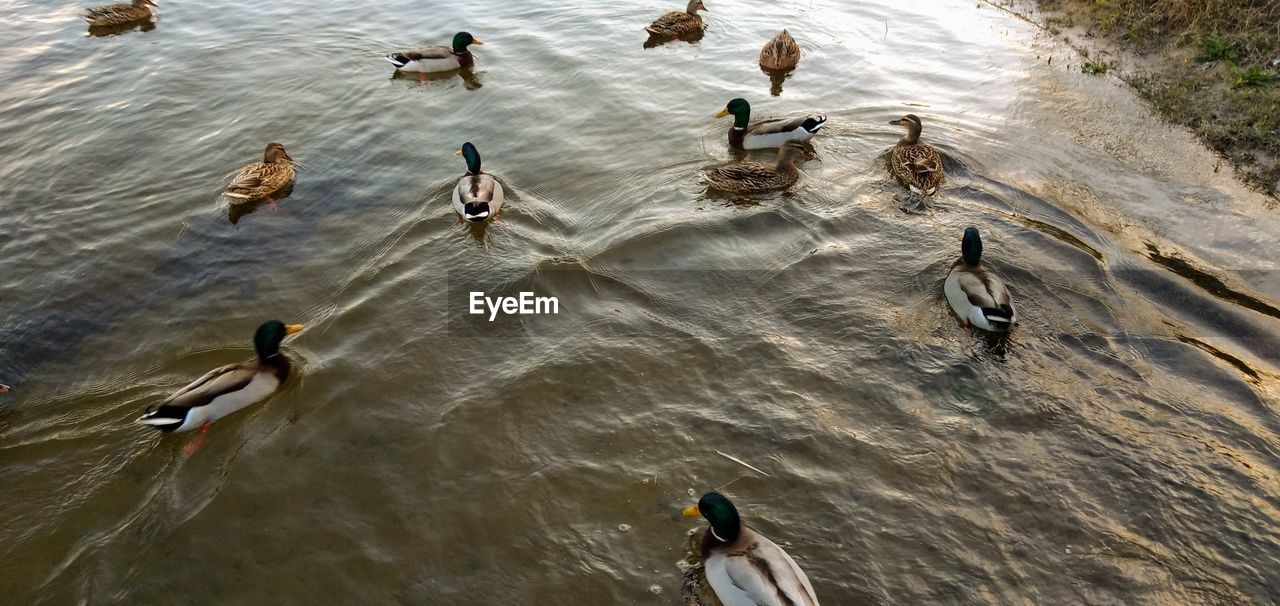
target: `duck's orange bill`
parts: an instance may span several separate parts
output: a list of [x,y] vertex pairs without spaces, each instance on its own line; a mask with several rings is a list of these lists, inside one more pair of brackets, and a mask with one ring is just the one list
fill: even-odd
[[286,325],[286,333],[287,335],[296,333],[300,331],[304,328],[304,324],[294,324],[290,325]]
[[690,517],[696,517],[700,516],[700,512],[697,505],[692,505],[683,509],[682,512],[683,516]]

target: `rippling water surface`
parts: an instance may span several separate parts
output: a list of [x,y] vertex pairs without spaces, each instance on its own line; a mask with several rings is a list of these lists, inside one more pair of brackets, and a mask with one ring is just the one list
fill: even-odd
[[[1241,187],[1184,133],[1157,124],[1117,81],[1080,76],[1076,57],[1000,11],[969,3],[711,1],[706,37],[645,50],[642,27],[672,4],[645,2],[165,2],[155,30],[86,37],[78,3],[0,0],[0,381],[15,387],[0,400],[0,592],[17,603],[189,603],[674,604],[691,523],[678,513],[696,494],[722,485],[754,526],[784,545],[807,572],[823,604],[1268,603],[1280,596],[1279,221],[1263,199]],[[192,435],[161,435],[131,422],[142,409],[213,366],[249,358],[252,329],[269,317],[309,325],[285,345],[300,371],[273,400],[218,422],[193,458],[181,456]],[[703,195],[698,169],[732,159],[715,113],[733,96],[748,97],[760,117],[822,110],[832,118],[793,192],[740,200]],[[1010,281],[1024,320],[1007,342],[961,330],[941,295],[942,279],[969,224],[983,229],[989,262]],[[900,134],[886,122],[910,111],[924,118],[926,138],[948,154],[951,179],[923,216],[902,213],[880,156]],[[232,220],[217,194],[229,175],[276,140],[304,166],[291,197]],[[457,225],[446,197],[464,167],[452,152],[469,139],[511,192],[502,220],[480,232]],[[462,28],[486,41],[470,78],[396,79],[379,54],[402,46],[445,41]],[[561,314],[483,322],[464,315],[467,291],[554,294]],[[762,43],[784,26],[800,41],[806,56],[776,97],[754,60]],[[768,472],[755,475],[717,450]]]

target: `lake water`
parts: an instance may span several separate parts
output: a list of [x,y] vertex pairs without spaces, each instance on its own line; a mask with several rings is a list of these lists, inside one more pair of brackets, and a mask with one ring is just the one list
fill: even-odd
[[[721,485],[753,526],[782,544],[806,570],[823,604],[1269,603],[1280,595],[1280,216],[1184,132],[1159,124],[1118,80],[1080,75],[1078,57],[1007,14],[978,3],[710,1],[705,38],[644,49],[644,25],[681,2],[326,2],[164,1],[154,30],[90,38],[73,2],[0,1],[0,382],[14,386],[0,401],[0,594],[16,603],[675,604],[691,521],[678,514],[702,492]],[[270,318],[309,325],[285,344],[299,371],[275,398],[216,423],[194,457],[182,456],[194,434],[163,435],[132,422],[142,410],[213,366],[249,359],[253,328]],[[821,111],[831,118],[793,191],[738,200],[703,194],[699,169],[733,159],[715,112],[740,95],[763,117]],[[965,226],[982,228],[988,262],[1010,282],[1022,321],[1007,341],[962,330],[940,292]],[[901,212],[881,157],[901,133],[886,123],[907,112],[923,117],[925,138],[949,156],[950,181],[921,216]],[[232,220],[218,194],[230,174],[279,140],[302,166],[291,197]],[[459,225],[448,203],[463,141],[473,141],[510,196],[501,220],[480,231]],[[446,40],[463,28],[483,40],[472,77],[394,79],[382,52]],[[560,314],[487,320],[466,315],[469,291],[557,296]],[[777,97],[755,61],[761,45],[786,26],[806,54]],[[734,456],[770,475],[758,475],[716,452]]]

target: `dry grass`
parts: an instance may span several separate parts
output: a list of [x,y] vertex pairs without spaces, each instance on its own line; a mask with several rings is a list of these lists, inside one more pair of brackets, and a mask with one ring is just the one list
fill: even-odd
[[1193,128],[1212,148],[1230,158],[1249,182],[1276,197],[1280,175],[1280,0],[1038,0],[1038,4],[1057,21],[1097,31],[1137,52],[1166,58],[1159,67],[1129,80],[1169,120]]

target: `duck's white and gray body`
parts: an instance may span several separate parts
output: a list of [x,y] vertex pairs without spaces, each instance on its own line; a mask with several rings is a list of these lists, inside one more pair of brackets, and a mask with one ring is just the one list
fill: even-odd
[[211,371],[172,395],[154,409],[149,409],[147,413],[138,419],[139,423],[154,426],[164,431],[183,432],[198,428],[265,399],[279,388],[288,370],[257,364],[232,364]]
[[996,332],[1008,331],[1017,321],[1016,312],[1011,305],[1011,296],[1003,281],[980,265],[970,266],[959,260],[953,266],[944,283],[944,293],[953,311],[962,319],[981,329]]
[[788,119],[774,119],[751,123],[747,128],[731,127],[729,135],[730,143],[735,147],[749,150],[779,148],[789,141],[806,142],[815,137],[827,122],[827,117],[820,115],[811,115]]
[[505,201],[504,191],[501,184],[489,174],[481,172],[477,174],[468,173],[461,178],[452,193],[452,204],[454,209],[463,220],[470,222],[482,222],[487,221],[498,215]]
[[470,52],[456,53],[448,46],[429,46],[412,51],[399,52],[386,55],[386,59],[394,65],[399,70],[404,72],[427,73],[447,72],[464,68],[474,64],[473,58]]
[[818,606],[816,595],[806,575],[785,551],[766,537],[744,527],[742,533],[732,547],[714,550],[704,562],[708,582],[724,606]]

